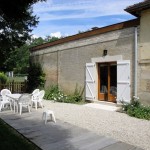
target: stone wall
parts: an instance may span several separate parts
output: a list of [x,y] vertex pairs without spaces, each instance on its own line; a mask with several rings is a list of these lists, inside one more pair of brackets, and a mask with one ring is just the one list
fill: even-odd
[[140,65],[139,72],[140,83],[139,86],[139,96],[142,102],[142,103],[146,104],[150,104],[150,10],[146,10],[141,13],[140,28],[140,39],[139,56],[139,67]]
[[77,41],[72,41],[62,44],[57,45],[33,52],[31,56],[36,60],[36,57],[39,57],[40,62],[43,66],[44,70],[46,74],[46,86],[48,86],[54,83],[58,83],[61,88],[67,93],[70,93],[74,91],[76,86],[77,85],[83,89],[84,88],[85,80],[85,64],[91,62],[91,59],[97,57],[102,57],[103,55],[103,50],[107,48],[109,56],[122,55],[123,60],[130,60],[131,62],[131,82],[132,80],[131,88],[133,92],[132,84],[133,86],[133,71],[134,65],[133,67],[134,49],[134,27],[130,27],[132,28],[127,28],[120,30],[113,31],[102,34],[95,36],[89,37],[85,39],[75,40]]

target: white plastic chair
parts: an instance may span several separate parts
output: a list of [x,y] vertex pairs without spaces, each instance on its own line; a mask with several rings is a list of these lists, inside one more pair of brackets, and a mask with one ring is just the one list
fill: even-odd
[[[33,108],[33,104],[37,105],[35,104],[37,104],[36,100],[37,102],[38,97],[37,97],[40,91],[39,89],[35,89],[32,93],[31,95],[32,95],[31,105]],[[34,107],[37,108],[37,106]]]
[[31,94],[32,96],[32,101],[38,100],[37,99],[37,95],[38,95],[40,90],[39,89],[35,89]]
[[41,90],[38,94],[35,100],[32,99],[32,105],[33,107],[33,103],[37,111],[38,103],[43,109],[43,103],[42,105],[43,98],[45,94],[45,91],[43,90]]
[[40,90],[38,89],[36,89],[32,92],[32,96],[35,97],[38,95]]
[[22,107],[27,107],[29,112],[30,112],[31,101],[32,97],[31,94],[23,94],[19,97],[18,102],[17,111],[18,113],[18,106],[19,108],[20,116],[22,113]]
[[3,89],[2,91],[1,89],[1,94],[2,98],[0,102],[0,111],[3,110],[1,109],[5,107],[5,105],[9,105],[12,112],[12,103],[9,97],[5,96],[8,94],[11,94],[11,91],[7,89]]

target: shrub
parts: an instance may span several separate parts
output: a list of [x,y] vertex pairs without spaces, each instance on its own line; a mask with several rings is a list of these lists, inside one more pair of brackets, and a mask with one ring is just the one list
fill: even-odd
[[0,72],[0,83],[5,84],[6,84],[7,80],[8,80],[8,77],[2,72]]
[[65,98],[65,96],[61,90],[59,89],[58,85],[52,85],[44,91],[46,91],[44,98],[48,100],[52,100],[60,102],[63,102]]
[[53,100],[58,102],[73,103],[78,103],[82,101],[82,96],[83,90],[81,93],[81,89],[78,89],[77,85],[74,92],[74,93],[69,95],[65,95],[62,90],[59,89],[58,85],[54,85],[50,86],[48,89],[44,90],[46,91],[44,98],[48,100]]
[[64,100],[64,102],[69,103],[78,103],[82,101],[82,94],[83,92],[80,87],[80,90],[76,84],[76,87],[74,93],[67,96]]
[[150,106],[145,106],[140,103],[136,97],[134,97],[132,101],[130,102],[132,103],[127,103],[123,102],[122,108],[124,112],[128,114],[130,116],[142,119],[150,120]]
[[28,87],[27,90],[28,92],[32,92],[34,89],[44,87],[45,81],[45,75],[40,64],[36,64],[32,63],[34,64],[31,63],[29,68],[28,71],[27,83]]

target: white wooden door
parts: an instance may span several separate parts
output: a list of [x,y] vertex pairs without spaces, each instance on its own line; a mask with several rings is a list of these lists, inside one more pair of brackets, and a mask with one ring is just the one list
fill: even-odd
[[129,60],[125,60],[123,61],[117,61],[117,102],[120,102],[120,100],[124,100],[122,101],[127,102],[129,103],[131,98],[130,93],[130,62]]
[[96,68],[95,63],[86,63],[86,78],[85,83],[86,87],[85,85],[86,92],[85,90],[86,93],[85,94],[86,100],[94,100],[95,98],[96,93],[95,88],[96,88],[95,85],[95,80],[96,74],[95,76],[96,70]]

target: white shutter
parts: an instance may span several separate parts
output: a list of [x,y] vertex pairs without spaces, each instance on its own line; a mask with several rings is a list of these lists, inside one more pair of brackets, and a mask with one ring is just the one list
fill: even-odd
[[121,99],[122,100],[129,103],[131,98],[130,95],[130,62],[129,60],[125,60],[123,61],[117,61],[117,101],[118,103]]
[[86,96],[85,95],[86,99],[87,100],[94,100],[95,98],[95,76],[96,68],[95,63],[86,63],[86,79],[85,83],[86,87],[86,94],[85,92]]

